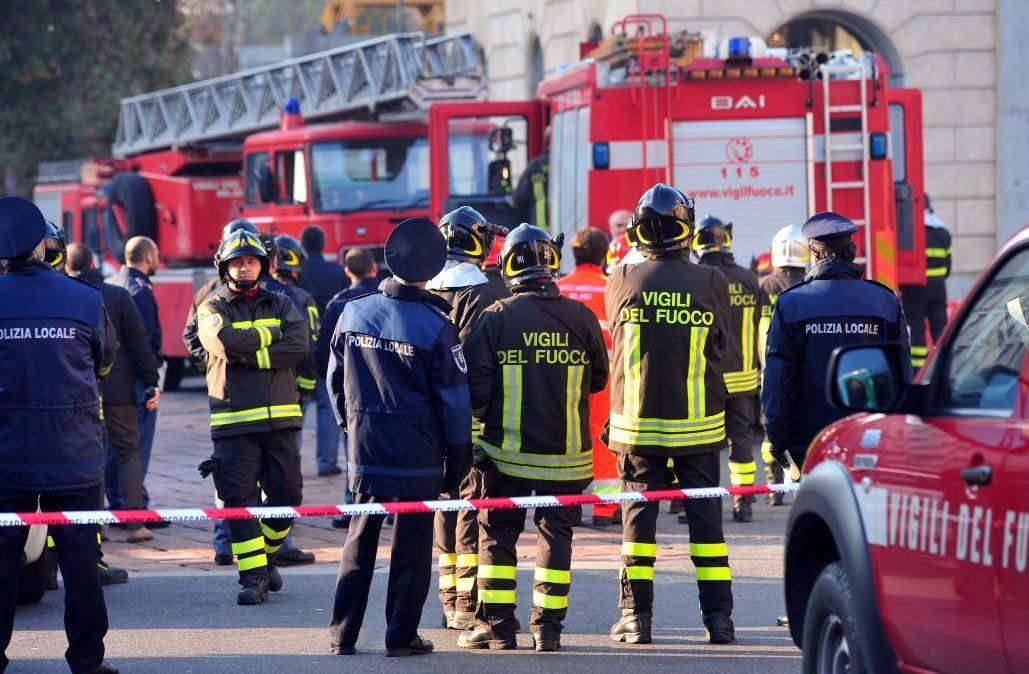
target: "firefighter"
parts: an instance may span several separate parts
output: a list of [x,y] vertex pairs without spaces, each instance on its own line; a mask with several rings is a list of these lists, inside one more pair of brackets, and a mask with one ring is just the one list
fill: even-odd
[[[789,225],[782,228],[773,236],[770,255],[773,272],[759,279],[759,286],[769,300],[762,308],[762,315],[759,331],[759,353],[764,360],[766,339],[775,303],[780,293],[803,280],[810,262],[810,253],[807,242],[800,228],[795,225]],[[762,439],[761,452],[766,474],[766,482],[770,484],[780,484],[784,482],[784,468],[771,456],[771,445],[766,436]],[[780,493],[768,494],[768,504],[775,506],[782,505],[784,501],[784,494]]]
[[[412,218],[399,223],[387,239],[383,255],[393,276],[381,282],[380,291],[347,301],[331,341],[327,383],[338,423],[347,429],[348,483],[358,504],[431,499],[456,488],[471,465],[471,412],[467,380],[467,366],[456,328],[446,317],[451,307],[439,297],[425,290],[425,284],[444,267],[447,246],[436,225],[426,218]],[[386,656],[421,655],[433,651],[433,644],[416,633],[431,583],[433,520],[431,513],[400,514],[395,519],[387,594]],[[354,654],[375,570],[382,515],[355,515],[349,526],[338,578],[330,627],[332,652],[342,655]]]
[[[588,227],[579,231],[572,237],[571,246],[575,262],[575,272],[556,281],[561,293],[586,305],[600,321],[606,347],[609,353],[611,344],[604,302],[604,292],[607,280],[603,270],[609,239],[600,229]],[[621,489],[614,456],[600,441],[600,436],[609,415],[610,407],[609,391],[606,389],[590,397],[590,422],[591,438],[594,449],[594,479],[590,491],[595,494],[616,493]],[[607,526],[620,521],[620,508],[618,504],[595,504],[592,510],[592,524],[598,527]]]
[[[269,506],[293,506],[301,504],[302,482],[296,436],[303,417],[298,399],[295,366],[310,354],[309,323],[287,297],[266,290],[258,282],[269,270],[269,256],[258,236],[241,229],[224,239],[214,259],[223,285],[203,302],[197,312],[199,337],[207,355],[206,372],[211,412],[211,433],[215,449],[210,459],[199,465],[203,476],[213,473],[218,496],[228,508],[260,505],[262,490]],[[273,560],[291,527],[292,518],[280,518],[231,520],[229,527],[242,587],[236,600],[243,606],[264,603],[268,592],[281,590],[282,581]]]
[[907,347],[908,337],[901,305],[893,291],[877,282],[863,279],[863,268],[854,263],[857,249],[852,236],[859,228],[844,216],[831,212],[814,214],[803,226],[802,233],[807,240],[814,265],[801,282],[778,294],[767,339],[765,372],[762,398],[767,437],[771,445],[770,454],[784,467],[788,466],[787,451],[798,467],[802,467],[808,445],[823,428],[847,414],[830,406],[825,395],[826,372],[831,354],[838,346],[857,343],[899,341]]
[[929,332],[933,343],[938,342],[947,323],[947,296],[946,281],[951,271],[951,235],[931,207],[930,197],[926,193],[924,218],[926,247],[926,282],[925,286],[907,285],[901,286],[901,298],[910,333],[912,367],[916,370],[924,365],[929,349],[926,340],[926,323],[928,318]]
[[[531,160],[526,167],[509,199],[510,203],[517,213],[536,226],[548,230],[549,152],[545,148],[541,153]],[[546,135],[549,140],[549,126]]]
[[[689,253],[694,224],[693,200],[671,186],[656,184],[641,197],[628,230],[646,259],[642,263],[618,266],[611,271],[606,292],[606,308],[612,324],[613,350],[609,447],[618,454],[618,464],[625,492],[667,488],[670,481],[669,464],[682,489],[719,486],[719,451],[725,446],[724,371],[723,355],[730,339],[729,283],[719,269],[691,263]],[[623,537],[620,588],[622,617],[610,630],[611,639],[631,643],[651,643],[658,503],[623,503]],[[731,575],[721,521],[720,499],[691,499],[684,502],[689,524],[691,558],[696,568],[701,609],[711,644],[733,642]]]
[[[312,346],[317,340],[320,330],[320,313],[314,296],[300,285],[300,273],[307,256],[297,240],[288,235],[277,235],[274,240],[277,250],[276,262],[273,277],[285,286],[291,298],[308,320]],[[303,406],[315,393],[317,382],[317,369],[314,359],[313,355],[298,366],[298,375],[297,382]]]
[[[754,486],[756,467],[753,449],[753,432],[759,384],[759,360],[757,335],[762,307],[768,303],[760,288],[755,273],[737,264],[732,253],[732,223],[727,223],[716,216],[708,215],[699,221],[693,241],[693,249],[698,255],[701,264],[718,268],[729,282],[729,333],[728,347],[723,355],[724,380],[726,389],[725,406],[725,425],[730,447],[728,464],[731,484],[735,486]],[[733,495],[733,520],[745,524],[753,519],[752,504],[756,498],[752,495]]]
[[[427,288],[448,302],[452,308],[450,317],[458,329],[460,339],[464,341],[482,313],[497,300],[511,295],[506,286],[499,291],[481,271],[495,238],[507,234],[506,228],[491,225],[475,208],[464,206],[444,215],[438,227],[448,243],[447,261],[442,271],[429,281]],[[438,551],[439,581],[439,594],[447,628],[461,630],[473,628],[477,595],[475,583],[477,560],[478,529],[475,511],[435,513],[435,544]],[[479,487],[471,474],[461,484],[458,493],[444,496],[465,499],[479,497]],[[478,433],[478,424],[473,422],[473,435]]]
[[[474,479],[482,485],[482,497],[499,498],[535,494],[581,493],[593,477],[592,444],[589,429],[589,395],[605,389],[608,372],[607,353],[599,321],[585,305],[561,295],[554,281],[559,271],[561,236],[554,240],[545,230],[523,223],[506,238],[501,260],[505,280],[514,296],[497,302],[482,315],[466,342],[473,414],[484,422],[483,432],[477,443]],[[460,635],[457,646],[470,649],[512,649],[516,647],[515,589],[517,566],[516,543],[524,528],[525,510],[498,509],[479,512],[480,537],[479,596],[475,628]],[[557,651],[568,604],[573,527],[581,518],[581,506],[536,509],[538,538],[530,628],[536,651]]]

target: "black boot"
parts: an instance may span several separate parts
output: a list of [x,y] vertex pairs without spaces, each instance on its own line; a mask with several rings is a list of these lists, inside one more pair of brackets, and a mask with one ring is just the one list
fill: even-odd
[[448,620],[446,627],[449,629],[462,631],[474,629],[476,625],[475,613],[471,611],[454,611],[452,616]]
[[102,561],[98,561],[98,572],[101,585],[104,586],[115,584],[126,583],[128,579],[128,573],[125,569],[116,567],[111,567]]
[[398,647],[387,647],[385,655],[388,657],[402,657],[406,656],[427,654],[432,652],[434,648],[432,642],[420,636],[416,636],[409,644]]
[[746,523],[753,521],[752,502],[755,497],[748,495],[743,496],[734,496],[733,519],[735,522]]
[[[784,471],[781,465],[774,463],[770,465],[766,465],[766,482],[769,484],[782,484],[784,481]],[[780,492],[767,494],[767,504],[771,506],[781,506],[784,502],[784,494]]]
[[631,644],[652,644],[651,628],[652,624],[652,613],[636,613],[631,609],[623,609],[621,619],[610,629],[610,638],[617,642],[623,642]]
[[257,605],[266,602],[269,586],[269,579],[267,573],[262,570],[260,573],[250,573],[240,579],[240,584],[244,587],[238,592],[237,603],[240,605]]
[[58,590],[58,564],[56,552],[51,548],[45,547],[42,553],[46,569],[46,575],[44,587],[45,591]]
[[90,670],[89,674],[120,674],[118,669],[104,663],[103,663],[94,669]]
[[534,648],[536,652],[556,652],[560,650],[560,630],[556,628],[543,628],[536,630],[537,629],[530,630],[533,642]]
[[268,572],[268,590],[271,592],[277,592],[281,590],[283,586],[283,580],[281,574],[273,563],[269,559]]
[[703,621],[709,635],[709,642],[712,644],[728,644],[735,640],[733,623],[728,614],[720,613],[716,613],[704,616]]
[[502,634],[495,632],[486,625],[478,624],[474,629],[463,632],[458,639],[458,647],[464,649],[476,649],[509,650],[517,648],[516,638],[514,634]]
[[293,566],[311,564],[315,563],[316,559],[314,554],[310,552],[304,551],[298,547],[292,547],[288,549],[280,549],[276,554],[276,563],[281,566]]

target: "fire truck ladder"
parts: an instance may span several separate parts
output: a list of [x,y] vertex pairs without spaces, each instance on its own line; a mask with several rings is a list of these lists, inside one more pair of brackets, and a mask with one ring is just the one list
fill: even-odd
[[[867,72],[864,64],[830,64],[821,65],[823,92],[826,195],[827,210],[834,211],[834,192],[846,190],[861,190],[863,211],[860,218],[851,219],[855,223],[864,229],[864,255],[868,278],[874,278],[871,227],[869,222],[870,204],[870,194],[868,182],[869,162],[869,142],[867,112]],[[844,117],[852,118],[854,112],[860,112],[860,143],[834,144],[830,121]],[[847,161],[837,153],[861,151],[862,160],[860,179],[852,181],[833,181],[833,161]],[[860,90],[860,104],[833,105],[830,98],[831,87],[830,83],[834,79],[856,81]]]
[[363,111],[368,113],[423,110],[433,101],[486,98],[484,65],[473,37],[466,33],[427,39],[423,32],[392,34],[273,64],[203,81],[122,99],[113,153],[117,157],[207,141],[239,139],[251,133],[276,127],[279,122],[279,107],[288,97],[298,98],[305,118],[325,118]]

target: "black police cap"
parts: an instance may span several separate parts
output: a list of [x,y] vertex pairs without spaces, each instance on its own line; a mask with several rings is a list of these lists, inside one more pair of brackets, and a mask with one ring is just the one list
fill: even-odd
[[46,233],[47,223],[43,215],[36,205],[20,197],[8,196],[0,198],[0,259],[22,257],[32,252],[44,238]]
[[447,259],[447,242],[435,224],[426,217],[414,217],[400,222],[388,236],[384,249],[384,255],[387,266],[394,275],[407,281],[416,283],[427,282],[438,274],[443,268]]
[[858,227],[849,219],[835,212],[827,211],[812,215],[802,227],[802,235],[808,239],[824,241],[835,239],[852,235],[858,231]]

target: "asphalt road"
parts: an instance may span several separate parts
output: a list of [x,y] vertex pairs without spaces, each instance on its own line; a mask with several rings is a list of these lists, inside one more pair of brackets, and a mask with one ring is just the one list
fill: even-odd
[[[328,654],[328,630],[335,573],[326,567],[283,570],[287,587],[263,607],[240,607],[234,604],[235,584],[232,572],[193,574],[160,573],[134,578],[130,584],[106,588],[111,628],[106,640],[108,661],[126,672],[154,673],[231,672],[246,674],[293,672],[335,672],[357,669],[366,672],[537,671],[542,665],[553,671],[669,671],[782,673],[799,671],[801,658],[784,629],[774,626],[775,617],[783,611],[781,580],[747,576],[734,582],[737,643],[728,647],[708,645],[697,607],[696,586],[692,573],[659,568],[653,646],[629,646],[610,642],[605,634],[617,615],[616,569],[574,570],[570,610],[560,654],[534,654],[527,634],[520,635],[517,652],[459,651],[456,647],[457,633],[438,629],[438,606],[431,594],[422,619],[422,634],[436,643],[435,654],[395,660],[383,657],[385,569],[377,573],[357,656],[343,658]],[[68,671],[62,655],[67,642],[62,630],[63,593],[48,593],[41,604],[19,608],[12,643],[7,652],[12,661],[7,674],[42,674]],[[519,574],[519,610],[523,623],[527,623],[532,574],[530,568]]]

